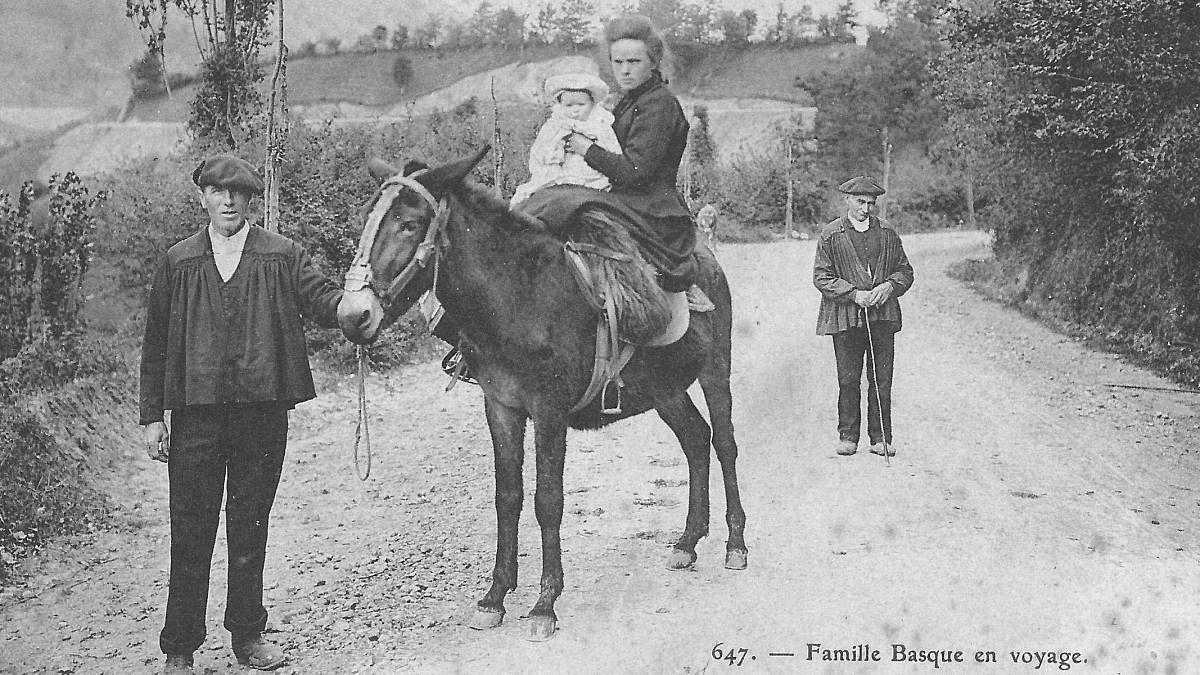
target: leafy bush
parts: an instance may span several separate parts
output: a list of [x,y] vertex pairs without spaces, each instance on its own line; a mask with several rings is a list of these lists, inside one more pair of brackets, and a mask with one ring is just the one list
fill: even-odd
[[10,359],[23,352],[27,357],[48,341],[67,341],[81,327],[82,281],[90,262],[92,249],[91,238],[95,223],[93,213],[105,196],[103,190],[93,198],[72,172],[62,176],[53,176],[46,193],[35,197],[32,184],[24,184],[16,207],[12,205],[6,193],[0,193],[0,269],[6,281],[0,291],[3,302],[0,306],[0,359]]
[[[761,241],[783,232],[786,217],[788,172],[786,154],[776,146],[742,153],[726,165],[713,163],[693,175],[693,188],[696,194],[693,204],[711,203],[717,208],[721,218],[717,233],[720,240],[737,241]],[[792,168],[793,203],[791,212],[796,229],[812,229],[829,219],[828,191],[811,178],[808,167],[798,161]]]
[[87,484],[85,459],[80,451],[72,452],[65,445],[58,443],[34,414],[8,403],[0,403],[0,563],[0,584],[8,578],[10,565],[54,535],[87,529],[103,519],[104,498]]
[[407,56],[403,55],[398,55],[395,59],[392,70],[392,76],[394,81],[402,93],[411,81],[413,76],[413,68],[411,62]]
[[951,122],[985,143],[991,161],[983,175],[994,193],[1017,196],[988,215],[996,234],[995,252],[1002,261],[1029,269],[1028,303],[1059,319],[1106,333],[1187,381],[1200,381],[1200,267],[1200,239],[1196,236],[1195,213],[1200,201],[1200,92],[1192,83],[1200,79],[1200,46],[1193,37],[1200,28],[1200,10],[1194,3],[1154,0],[1143,2],[1072,0],[1042,5],[1013,0],[1002,0],[952,14],[951,52],[941,71],[943,98],[953,111]]

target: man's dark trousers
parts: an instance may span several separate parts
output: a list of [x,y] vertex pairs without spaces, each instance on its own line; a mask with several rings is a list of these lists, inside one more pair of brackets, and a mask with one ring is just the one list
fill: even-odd
[[[891,407],[890,403],[894,356],[894,327],[891,322],[880,321],[871,323],[870,342],[866,329],[859,326],[833,334],[833,340],[839,385],[838,412],[839,440],[858,442],[861,428],[861,384],[865,359],[868,379],[868,436],[872,445],[885,441],[890,444],[892,440]],[[875,368],[872,372],[871,340],[874,344]],[[882,407],[883,430],[880,429],[880,403]],[[876,396],[875,373],[878,377],[878,400]]]
[[169,461],[171,543],[171,573],[165,625],[160,635],[160,647],[164,653],[190,654],[204,642],[210,568],[227,473],[226,528],[228,544],[228,592],[224,626],[235,638],[255,636],[265,628],[267,615],[262,603],[264,565],[269,516],[283,466],[288,420],[286,407],[276,404],[236,404],[186,407],[173,412]]

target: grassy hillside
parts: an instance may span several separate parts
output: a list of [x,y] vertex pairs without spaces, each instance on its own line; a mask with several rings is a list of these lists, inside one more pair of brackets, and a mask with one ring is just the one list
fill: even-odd
[[[288,96],[290,104],[299,105],[339,102],[372,107],[389,106],[434,92],[468,76],[511,63],[540,61],[573,53],[556,47],[540,46],[521,49],[485,48],[465,50],[413,50],[383,51],[371,54],[343,54],[328,56],[312,56],[291,61],[288,68]],[[797,81],[823,71],[837,69],[848,56],[861,47],[851,44],[793,49],[762,45],[739,49],[702,45],[681,45],[674,48],[672,87],[680,94],[697,98],[770,98],[807,105],[813,104],[810,95],[795,85]],[[147,121],[180,121],[186,119],[188,102],[194,94],[194,86],[175,91],[173,100],[162,98],[139,104],[131,118]],[[413,76],[405,87],[400,87],[392,75],[397,58],[409,59]],[[600,50],[593,50],[590,55],[601,59]]]
[[699,98],[771,98],[809,105],[813,103],[810,95],[795,85],[797,81],[807,79],[820,72],[837,70],[849,56],[862,48],[853,44],[816,46],[803,48],[789,48],[772,45],[755,45],[740,49],[706,46],[676,46],[674,50],[677,64],[672,82],[677,91]]
[[[125,3],[121,0],[4,0],[0,5],[0,106],[75,106],[96,110],[119,109],[129,96],[130,88],[126,75],[127,66],[147,49],[137,29],[125,15]],[[195,49],[189,26],[179,21],[169,25],[168,46],[169,65],[173,70],[193,67]]]

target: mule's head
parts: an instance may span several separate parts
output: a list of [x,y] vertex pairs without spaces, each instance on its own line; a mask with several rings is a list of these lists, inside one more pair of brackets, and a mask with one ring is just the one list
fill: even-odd
[[421,293],[432,288],[435,259],[444,240],[444,233],[438,230],[448,216],[448,195],[480,161],[490,148],[486,146],[472,156],[432,169],[419,162],[408,162],[401,171],[379,159],[369,160],[367,169],[380,185],[372,199],[361,209],[362,230],[356,256],[346,276],[345,293],[338,309],[339,322],[345,337],[358,344],[370,343],[413,304]]

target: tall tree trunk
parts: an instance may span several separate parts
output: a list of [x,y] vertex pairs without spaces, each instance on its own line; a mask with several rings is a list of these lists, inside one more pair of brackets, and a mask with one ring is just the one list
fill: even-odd
[[794,230],[793,214],[794,194],[792,171],[792,167],[793,153],[791,140],[789,139],[786,146],[786,181],[787,185],[785,219],[785,228],[786,236],[789,240],[793,238]]
[[969,167],[966,172],[966,196],[968,216],[968,226],[972,229],[977,229],[977,224],[976,219],[973,175]]
[[235,44],[236,35],[235,30],[235,20],[236,0],[225,0],[225,26],[227,43],[231,45]]
[[[889,128],[885,125],[882,131],[883,166],[882,186],[886,194],[889,189],[891,158],[892,145],[889,138]],[[880,202],[879,211],[879,218],[886,221],[887,207],[887,200]]]

